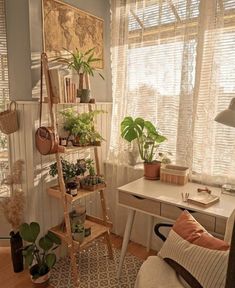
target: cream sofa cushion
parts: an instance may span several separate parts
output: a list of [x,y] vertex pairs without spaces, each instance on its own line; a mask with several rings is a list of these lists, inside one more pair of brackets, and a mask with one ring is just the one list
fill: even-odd
[[142,265],[138,273],[135,285],[135,288],[185,288],[190,286],[183,284],[183,282],[173,269],[161,258],[158,256],[150,256]]

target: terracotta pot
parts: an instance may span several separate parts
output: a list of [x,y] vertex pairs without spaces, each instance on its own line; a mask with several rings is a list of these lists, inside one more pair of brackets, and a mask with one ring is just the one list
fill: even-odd
[[144,163],[144,177],[149,180],[156,180],[160,179],[160,172],[161,162],[159,161],[153,161],[155,162],[148,163]]

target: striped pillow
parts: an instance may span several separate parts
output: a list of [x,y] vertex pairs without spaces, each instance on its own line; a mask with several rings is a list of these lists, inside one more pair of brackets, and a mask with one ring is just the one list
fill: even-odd
[[212,236],[198,223],[188,211],[184,211],[178,218],[169,234],[167,239],[158,255],[164,259],[170,266],[176,270],[192,288],[224,288],[225,286],[229,249],[229,245],[225,242]]

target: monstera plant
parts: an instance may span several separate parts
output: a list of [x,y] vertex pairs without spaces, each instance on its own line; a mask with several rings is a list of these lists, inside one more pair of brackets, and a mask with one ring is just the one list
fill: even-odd
[[157,162],[157,155],[158,149],[161,143],[165,141],[167,138],[161,134],[157,128],[151,122],[139,117],[135,119],[129,116],[126,116],[121,123],[121,137],[129,142],[136,141],[138,146],[139,153],[141,158],[144,162],[145,174],[146,179],[156,179],[160,177],[160,165],[158,160]]
[[29,244],[25,246],[22,253],[25,259],[25,265],[31,267],[30,271],[32,282],[36,284],[40,284],[49,281],[49,273],[51,268],[55,265],[56,261],[56,256],[53,251],[61,244],[61,240],[55,234],[50,231],[48,231],[46,235],[42,236],[38,241],[37,239],[40,233],[40,225],[35,222],[29,223],[31,224],[23,223],[19,229],[21,237],[25,241]]

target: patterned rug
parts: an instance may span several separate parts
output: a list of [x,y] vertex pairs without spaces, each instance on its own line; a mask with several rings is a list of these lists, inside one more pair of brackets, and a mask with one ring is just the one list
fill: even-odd
[[[80,253],[78,258],[78,262],[80,274],[80,288],[133,288],[138,270],[143,262],[144,261],[130,254],[127,254],[124,261],[121,278],[117,280],[117,275],[118,265],[120,257],[120,250],[113,248],[114,258],[113,260],[110,260],[107,255],[108,255],[106,245],[100,242],[99,245],[95,245],[89,250]],[[59,260],[51,272],[51,278],[50,282],[53,287],[58,288],[73,288],[72,282],[70,276],[70,260],[68,256]]]

